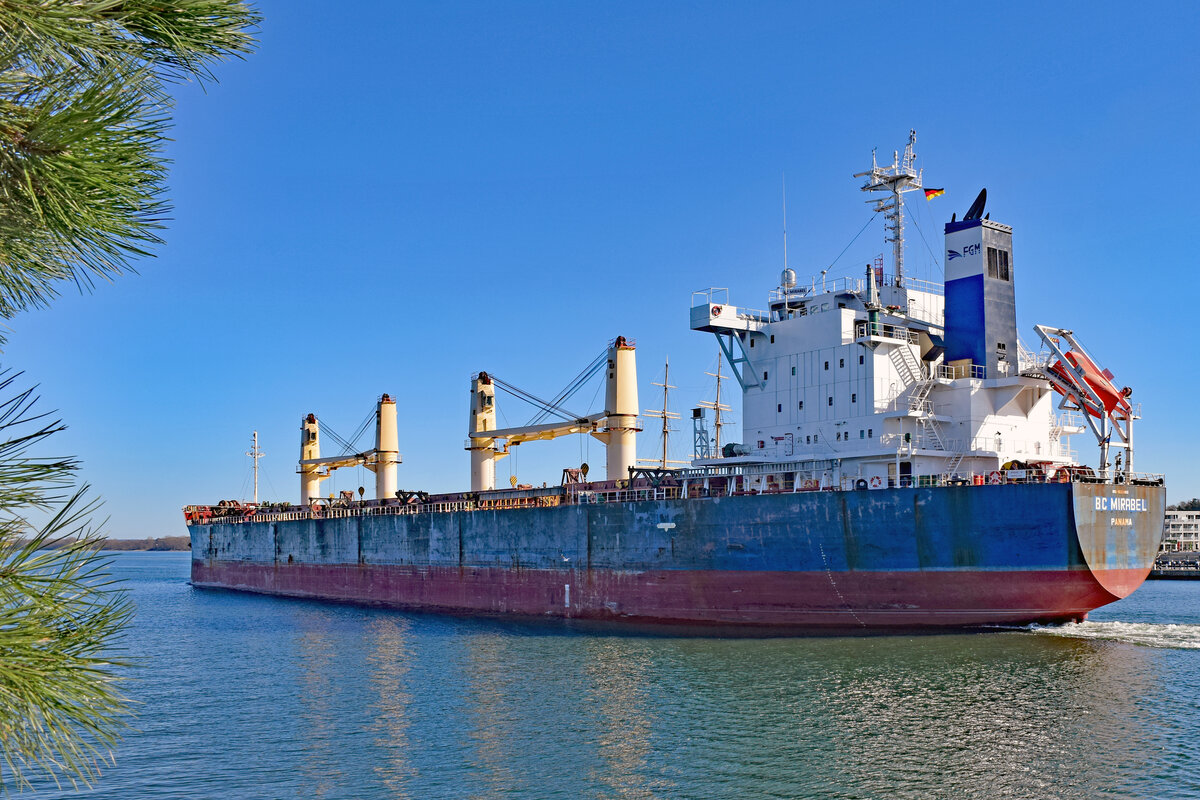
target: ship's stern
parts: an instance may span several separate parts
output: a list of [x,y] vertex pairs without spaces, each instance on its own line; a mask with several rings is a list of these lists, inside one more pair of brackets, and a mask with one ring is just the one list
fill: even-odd
[[1077,539],[1084,562],[1102,588],[1113,596],[1114,600],[1128,596],[1142,584],[1150,573],[1160,544],[1165,510],[1165,489],[1163,485],[1076,483],[1072,485],[1073,512]]

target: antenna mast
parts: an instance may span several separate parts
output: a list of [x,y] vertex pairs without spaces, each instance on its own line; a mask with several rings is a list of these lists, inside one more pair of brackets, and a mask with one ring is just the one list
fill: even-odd
[[716,378],[716,392],[714,401],[701,401],[697,406],[714,410],[714,434],[715,438],[714,445],[715,458],[721,457],[721,428],[728,423],[722,421],[722,412],[731,410],[731,406],[721,403],[721,387],[723,376],[721,371],[722,361],[722,355],[719,350],[717,369],[715,373],[705,373]]
[[253,459],[254,492],[253,497],[254,504],[258,505],[258,460],[265,455],[258,446],[257,432],[255,429],[252,436],[252,449],[245,454]]
[[661,418],[662,422],[661,438],[662,446],[660,464],[660,468],[664,470],[668,468],[668,464],[675,463],[687,463],[678,461],[672,461],[668,459],[668,440],[670,431],[669,422],[680,418],[679,413],[668,411],[668,402],[669,390],[676,387],[669,384],[669,358],[664,362],[664,382],[651,384],[663,387],[663,403],[662,410],[648,410],[644,412],[646,416],[654,418]]
[[787,223],[786,200],[786,175],[782,175],[782,200],[783,222],[783,251],[784,269],[788,270],[787,243]]
[[893,242],[895,275],[898,286],[903,278],[903,235],[904,229],[903,206],[903,193],[923,188],[922,180],[923,172],[914,170],[915,155],[913,151],[915,140],[915,130],[911,130],[902,160],[895,150],[893,164],[888,167],[881,167],[877,164],[875,150],[872,151],[872,170],[855,174],[854,177],[867,177],[861,190],[869,192],[888,192],[890,197],[867,200],[875,205],[875,213],[883,212],[888,222],[887,229],[890,234],[885,241]]

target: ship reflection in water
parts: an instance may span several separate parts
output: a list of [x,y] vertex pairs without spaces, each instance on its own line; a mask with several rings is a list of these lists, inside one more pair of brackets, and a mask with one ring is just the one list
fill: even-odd
[[[1155,581],[1081,626],[962,635],[726,640],[584,633],[558,626],[497,623],[192,589],[186,585],[186,554],[129,554],[118,559],[140,610],[130,633],[130,655],[145,662],[128,686],[140,714],[89,800],[240,798],[426,798],[1031,797],[1184,797],[1200,772],[1199,666],[1200,622],[1192,582]],[[77,797],[52,785],[39,787],[35,799]]]
[[367,657],[371,687],[377,698],[369,707],[370,721],[368,726],[374,734],[374,744],[384,756],[374,768],[392,798],[412,798],[405,785],[416,773],[408,763],[407,756],[410,746],[409,734],[410,722],[408,712],[413,697],[407,690],[410,661],[410,623],[406,618],[380,616],[370,621],[369,629],[372,647]]
[[673,784],[661,771],[648,769],[653,750],[652,739],[655,716],[651,707],[654,648],[644,641],[613,638],[587,639],[583,648],[586,663],[583,685],[587,695],[585,700],[593,726],[592,747],[596,757],[588,776],[598,795],[628,798],[647,798],[672,795]]
[[[1143,701],[1161,686],[1160,653],[1150,648],[1023,632],[987,635],[743,641],[577,635],[483,623],[416,618],[400,626],[373,624],[365,632],[371,684],[380,699],[365,710],[364,726],[379,733],[373,743],[387,755],[374,761],[379,797],[494,796],[546,797],[927,796],[931,788],[958,797],[1090,797],[1110,789],[1138,796],[1149,765],[1162,753],[1166,719]],[[410,628],[438,628],[441,633],[396,637]],[[311,728],[319,737],[329,722]]]
[[318,617],[314,626],[300,632],[297,644],[296,672],[298,676],[298,695],[302,703],[301,719],[306,735],[303,741],[304,760],[301,767],[310,783],[313,798],[328,798],[332,795],[337,785],[343,782],[343,775],[334,758],[337,741],[334,682],[337,671],[334,666],[337,655],[333,638]]

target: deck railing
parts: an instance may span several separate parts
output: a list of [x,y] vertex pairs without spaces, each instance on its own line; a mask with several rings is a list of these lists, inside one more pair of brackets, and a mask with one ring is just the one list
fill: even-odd
[[[947,486],[1072,482],[1108,483],[1107,476],[1094,474],[1090,469],[1079,468],[1053,473],[1035,469],[907,475],[891,478],[843,476],[835,482],[829,479],[827,470],[802,461],[785,464],[684,469],[656,486],[646,479],[575,484],[531,491],[505,490],[469,495],[457,495],[420,502],[340,501],[282,508],[228,502],[220,506],[189,505],[183,509],[187,525],[265,523],[306,520],[332,520],[371,516],[397,516],[546,508],[561,506],[657,501],[690,498],[708,498],[821,491],[849,491],[885,488],[929,488]],[[1117,484],[1162,484],[1162,473],[1124,473],[1115,477]]]

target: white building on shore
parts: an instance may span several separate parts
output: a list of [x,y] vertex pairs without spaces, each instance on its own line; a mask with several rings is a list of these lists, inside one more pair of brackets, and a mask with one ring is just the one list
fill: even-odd
[[1200,510],[1180,510],[1168,509],[1165,513],[1163,537],[1160,547],[1160,552],[1196,551],[1200,550]]

